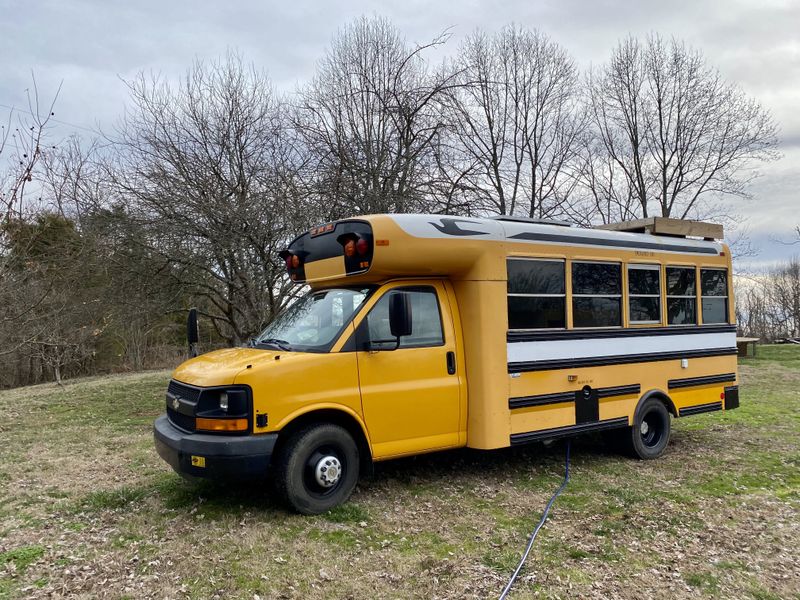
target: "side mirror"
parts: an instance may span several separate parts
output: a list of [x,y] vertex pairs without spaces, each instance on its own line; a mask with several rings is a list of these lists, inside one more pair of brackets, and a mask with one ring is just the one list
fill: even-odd
[[187,320],[187,340],[189,348],[189,356],[194,357],[198,356],[199,328],[198,324],[197,309],[195,308],[190,308]]
[[390,297],[389,302],[389,311],[390,331],[392,336],[398,339],[403,336],[409,336],[412,332],[412,311],[410,299],[410,295],[404,292],[393,292]]

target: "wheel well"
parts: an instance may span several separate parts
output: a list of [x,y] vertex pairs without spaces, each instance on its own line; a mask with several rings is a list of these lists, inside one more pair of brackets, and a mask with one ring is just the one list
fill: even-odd
[[650,398],[654,397],[660,400],[665,406],[670,414],[676,418],[679,416],[675,406],[672,400],[665,392],[655,389],[657,390],[651,390],[645,393],[641,398],[637,407],[637,411],[643,402]]
[[322,423],[332,423],[340,426],[347,430],[355,441],[358,448],[360,460],[360,469],[363,474],[372,474],[373,462],[369,444],[359,423],[350,415],[344,411],[333,409],[320,409],[300,415],[280,430],[279,436],[272,456],[278,456],[285,444],[295,432],[313,424]]

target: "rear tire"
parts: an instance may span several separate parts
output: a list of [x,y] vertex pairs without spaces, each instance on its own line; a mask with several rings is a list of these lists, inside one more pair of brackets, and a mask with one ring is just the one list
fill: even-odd
[[644,460],[650,460],[658,458],[663,455],[669,442],[671,430],[670,414],[663,402],[654,396],[645,400],[638,408],[635,415],[633,426],[628,428],[625,433],[626,450],[634,457]]
[[289,438],[278,457],[275,475],[275,483],[278,493],[290,508],[302,514],[311,515],[323,513],[348,500],[359,478],[359,455],[357,446],[351,435],[341,426],[330,424],[316,424],[297,431]]

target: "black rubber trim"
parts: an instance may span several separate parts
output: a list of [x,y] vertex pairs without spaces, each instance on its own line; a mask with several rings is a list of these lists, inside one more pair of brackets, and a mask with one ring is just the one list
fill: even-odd
[[668,389],[691,387],[719,383],[732,382],[736,380],[736,373],[727,373],[723,374],[670,380],[668,382]]
[[[576,401],[576,391],[556,393],[509,398],[509,409],[514,409],[563,403]],[[639,394],[642,387],[638,384],[632,384],[630,385],[601,388],[595,390],[599,398],[603,398],[634,394]]]
[[706,254],[719,255],[719,250],[709,247],[700,247],[644,241],[622,240],[610,238],[590,238],[559,234],[528,232],[521,232],[505,239],[519,239],[533,241],[564,243],[578,245],[602,246],[623,248],[657,250],[661,251],[680,252],[696,254]]
[[515,434],[510,435],[510,444],[513,446],[541,440],[559,438],[589,432],[624,427],[628,426],[628,421],[627,416],[613,419],[582,424]]
[[681,417],[694,415],[709,412],[718,411],[722,409],[722,401],[681,408],[679,411],[679,416]]
[[602,399],[603,398],[636,394],[637,396],[641,391],[641,384],[631,384],[629,385],[601,388],[597,388],[598,397]]
[[606,356],[592,357],[568,360],[563,359],[543,361],[516,362],[508,364],[508,373],[517,373],[587,367],[662,361],[687,358],[697,358],[733,355],[737,355],[737,349],[732,347],[657,353],[633,354],[617,356]]
[[659,327],[625,328],[594,330],[579,329],[552,331],[507,331],[507,341],[512,342],[569,340],[584,339],[598,339],[624,337],[645,337],[667,335],[705,334],[718,333],[736,333],[736,325],[723,324],[723,325],[683,326]]
[[515,409],[527,407],[539,406],[570,402],[575,402],[575,391],[569,392],[563,392],[547,394],[509,398],[508,404],[510,409]]

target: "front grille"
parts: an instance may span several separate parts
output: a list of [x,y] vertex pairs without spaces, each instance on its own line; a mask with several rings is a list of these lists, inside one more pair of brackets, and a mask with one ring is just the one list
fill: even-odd
[[195,431],[195,418],[192,416],[182,414],[175,411],[169,406],[167,409],[168,420],[178,427],[187,431]]
[[168,386],[168,392],[174,396],[178,396],[194,404],[196,404],[199,398],[202,389],[200,389],[183,384],[174,380],[171,380]]

